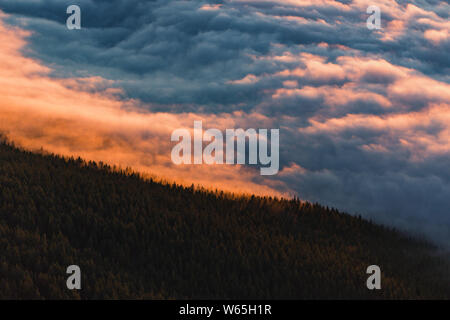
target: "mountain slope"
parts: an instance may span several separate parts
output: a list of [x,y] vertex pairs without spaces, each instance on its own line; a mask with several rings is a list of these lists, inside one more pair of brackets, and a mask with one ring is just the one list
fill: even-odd
[[[426,243],[408,238],[398,232],[320,205],[291,200],[254,197],[240,197],[145,181],[137,174],[115,170],[102,164],[86,163],[80,159],[64,159],[58,156],[35,154],[18,149],[6,143],[0,143],[0,294],[0,298],[242,298],[450,298],[448,263],[433,255],[433,248]],[[366,267],[373,264],[380,265],[382,272],[382,290],[372,292],[366,288]],[[66,267],[73,264],[79,265],[82,272],[82,291],[71,291],[66,288]]]

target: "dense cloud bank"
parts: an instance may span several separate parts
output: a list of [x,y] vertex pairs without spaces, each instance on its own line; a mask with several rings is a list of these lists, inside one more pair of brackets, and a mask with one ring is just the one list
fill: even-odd
[[[237,0],[210,2],[188,1],[59,1],[0,1],[0,9],[9,15],[3,21],[32,32],[22,50],[24,55],[49,67],[48,78],[63,81],[65,86],[93,94],[107,93],[123,103],[119,108],[138,110],[175,117],[190,114],[186,119],[194,120],[196,115],[206,121],[205,127],[258,126],[281,128],[280,149],[281,172],[275,177],[262,180],[256,170],[247,172],[246,183],[263,184],[274,192],[296,194],[302,198],[363,214],[382,222],[423,233],[444,244],[450,242],[450,79],[449,3],[442,1],[377,1],[382,13],[382,29],[378,31],[366,29],[366,9],[372,1],[290,0]],[[67,31],[65,10],[69,4],[78,4],[82,11],[82,30]],[[157,150],[164,158],[157,165],[170,167],[166,145]],[[72,79],[102,77],[93,85],[83,85]],[[155,151],[136,143],[140,157]],[[108,139],[130,135],[117,126],[118,134]],[[171,143],[160,131],[160,145]],[[195,170],[188,170],[183,177],[188,180]],[[239,175],[230,173],[229,177],[238,179]],[[192,122],[178,122],[192,127]],[[216,179],[227,179],[225,173]],[[82,148],[81,140],[76,148]]]

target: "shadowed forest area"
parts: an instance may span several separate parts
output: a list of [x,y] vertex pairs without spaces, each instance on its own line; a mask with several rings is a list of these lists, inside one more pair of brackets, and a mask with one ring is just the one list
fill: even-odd
[[[282,199],[267,197],[241,196],[161,183],[143,178],[137,173],[83,160],[27,152],[3,140],[0,145],[0,299],[111,299],[121,298],[154,299],[178,298],[231,299],[349,299],[450,298],[449,263],[437,255],[432,245],[389,228],[338,211],[295,199]],[[66,286],[66,268],[71,264],[79,265],[82,273],[82,290],[69,291]],[[369,291],[366,286],[366,267],[375,264],[382,269],[381,290]]]

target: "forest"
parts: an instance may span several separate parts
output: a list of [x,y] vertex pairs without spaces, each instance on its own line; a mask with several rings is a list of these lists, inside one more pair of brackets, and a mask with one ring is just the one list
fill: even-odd
[[[314,203],[298,200],[233,194],[160,182],[133,171],[80,159],[24,150],[3,139],[0,144],[0,299],[450,299],[450,265],[432,244],[388,227]],[[381,290],[368,290],[366,268],[370,265],[379,265],[382,271]],[[78,265],[81,270],[82,290],[68,290],[66,268],[70,265]]]

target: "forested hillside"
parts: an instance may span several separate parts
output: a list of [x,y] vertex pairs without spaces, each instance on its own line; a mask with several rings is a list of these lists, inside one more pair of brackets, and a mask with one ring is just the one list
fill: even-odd
[[[434,253],[431,245],[407,237],[398,232],[317,204],[270,198],[234,196],[218,192],[214,193],[173,185],[167,185],[142,179],[138,174],[116,170],[102,164],[87,163],[79,159],[64,159],[58,156],[37,154],[24,151],[2,141],[0,145],[0,298],[79,298],[83,299],[104,298],[272,298],[276,299],[311,298],[450,298],[449,265]],[[382,272],[382,290],[371,291],[366,288],[366,267],[373,264],[380,265]],[[73,291],[66,289],[66,267],[73,264],[79,265],[82,272],[82,290]]]

